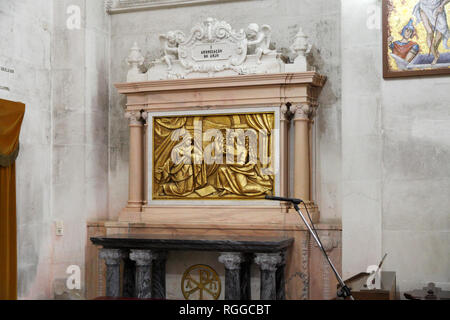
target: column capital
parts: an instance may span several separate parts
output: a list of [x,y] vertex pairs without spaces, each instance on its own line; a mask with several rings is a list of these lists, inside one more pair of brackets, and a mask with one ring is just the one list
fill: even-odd
[[131,126],[138,126],[142,125],[141,120],[142,116],[140,111],[125,111],[125,118],[129,119],[130,125]]
[[292,111],[290,110],[291,106],[289,103],[288,104],[284,104],[280,107],[281,115],[281,120],[284,121],[290,121],[293,115]]
[[121,260],[124,256],[124,254],[121,249],[113,249],[101,248],[99,254],[100,259],[103,259],[107,265],[119,265],[121,261]]
[[279,266],[282,261],[282,257],[280,253],[257,253],[255,259],[255,263],[259,265],[261,270],[270,271],[276,271],[278,266]]
[[294,116],[294,120],[311,120],[315,117],[317,108],[318,108],[318,103],[313,102],[315,103],[310,102],[312,103],[301,103],[297,105],[289,107]]
[[147,266],[151,265],[152,261],[154,258],[154,256],[150,250],[136,250],[132,249],[130,253],[130,259],[134,261],[135,261],[137,266]]
[[223,252],[219,257],[219,262],[225,265],[225,268],[229,270],[235,270],[240,269],[240,265],[245,261],[245,256],[241,253],[227,252]]
[[148,118],[148,111],[142,111],[141,114],[142,119],[147,120]]

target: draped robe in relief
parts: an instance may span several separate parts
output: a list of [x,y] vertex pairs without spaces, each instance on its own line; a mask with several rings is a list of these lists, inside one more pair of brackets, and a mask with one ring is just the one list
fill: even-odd
[[[256,152],[252,149],[250,149],[245,151],[247,152],[247,162],[240,164],[230,164],[219,168],[217,176],[217,188],[220,190],[226,190],[226,192],[241,196],[254,197],[273,193],[272,187],[273,185],[273,176],[268,174],[264,170],[270,170],[270,163],[263,164],[259,161],[256,163],[252,163],[248,161],[250,157],[250,152]],[[268,145],[270,151],[271,141],[272,143],[271,131],[273,128],[273,116],[268,114],[254,114],[252,115],[246,115],[247,124],[253,129],[258,132],[265,131],[269,136]]]
[[[155,119],[155,131],[158,136],[164,138],[155,151],[154,167],[155,181],[161,187],[157,191],[159,195],[179,197],[186,197],[198,190],[207,186],[208,182],[208,176],[214,173],[218,167],[217,165],[207,165],[200,159],[194,159],[199,155],[203,155],[201,146],[192,145],[192,139],[186,139],[182,141],[172,139],[172,134],[174,130],[180,129],[185,127],[187,119],[185,116],[178,118],[165,118]],[[190,163],[183,161],[174,161],[173,153],[191,153],[191,159]]]

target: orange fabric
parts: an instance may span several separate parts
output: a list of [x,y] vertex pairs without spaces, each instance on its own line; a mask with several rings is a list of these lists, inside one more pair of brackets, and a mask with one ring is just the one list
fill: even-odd
[[21,126],[22,121],[24,116],[25,108],[24,104],[0,99],[0,154],[4,155],[8,155],[12,153],[15,149],[19,141],[19,137]]
[[[5,299],[12,300],[17,299],[17,271],[16,208],[15,163],[5,167],[0,166],[0,300]],[[25,105],[0,99],[0,156],[7,156],[13,153],[18,147],[19,141],[20,130],[25,110]]]

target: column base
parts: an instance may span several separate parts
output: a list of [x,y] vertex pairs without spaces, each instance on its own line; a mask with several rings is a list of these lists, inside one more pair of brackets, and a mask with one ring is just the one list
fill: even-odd
[[142,222],[141,211],[141,207],[128,207],[128,206],[121,210],[119,214],[118,221],[121,222],[139,223]]

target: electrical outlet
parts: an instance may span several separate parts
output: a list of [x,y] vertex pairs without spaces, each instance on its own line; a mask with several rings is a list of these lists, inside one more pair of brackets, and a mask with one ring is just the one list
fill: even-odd
[[63,236],[64,234],[64,228],[63,221],[59,220],[60,221],[55,221],[55,225],[56,235],[59,236]]

